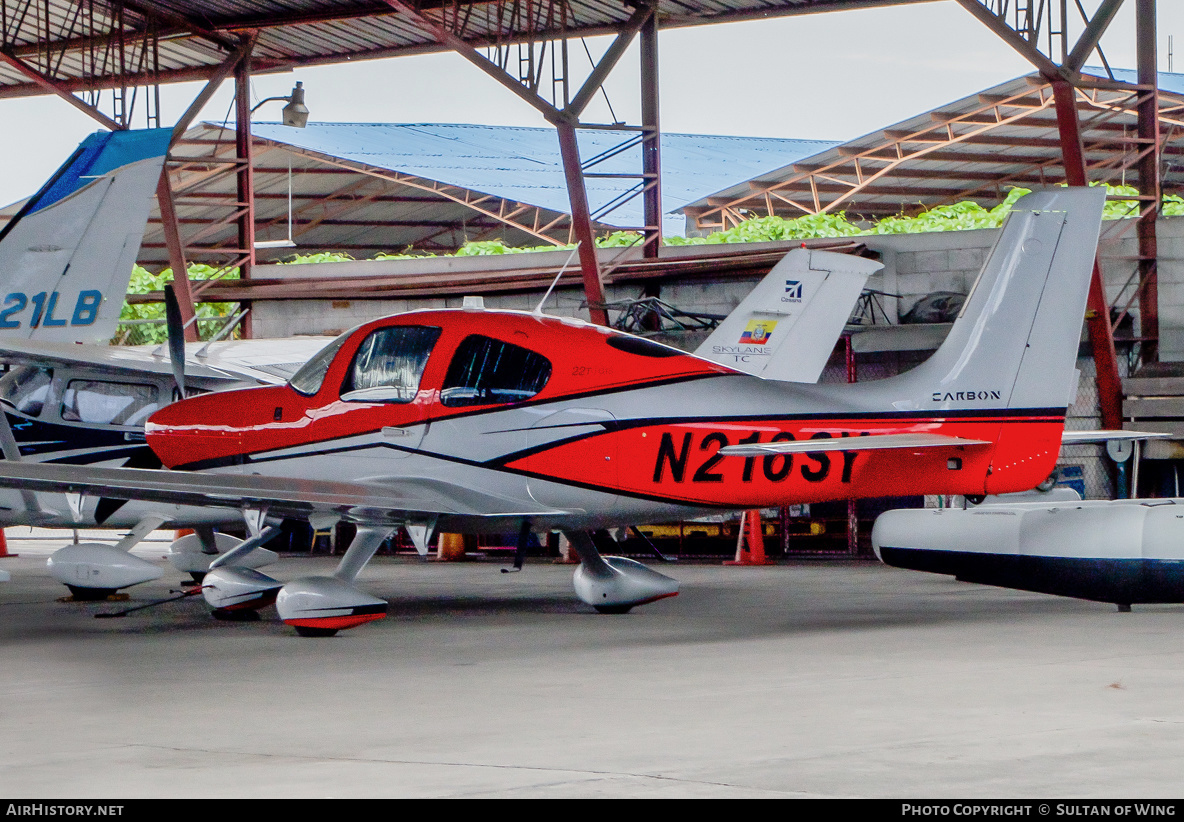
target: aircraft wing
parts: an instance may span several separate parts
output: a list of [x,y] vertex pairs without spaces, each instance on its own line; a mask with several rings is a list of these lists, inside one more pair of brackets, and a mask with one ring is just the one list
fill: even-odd
[[311,514],[331,513],[356,524],[387,524],[442,514],[478,517],[499,517],[548,516],[566,513],[558,510],[540,510],[542,506],[453,485],[437,479],[404,478],[366,482],[342,482],[291,478],[150,469],[114,468],[0,460],[0,487],[39,491],[197,506],[213,506],[237,509],[264,508],[271,514],[306,518]]
[[993,444],[988,441],[925,433],[908,433],[859,436],[732,445],[721,448],[718,453],[727,456],[755,456],[833,451],[850,451],[884,449],[910,449],[930,447],[981,446]]
[[190,343],[186,345],[186,374],[196,374],[196,367],[205,367],[242,380],[262,384],[283,384],[312,357],[334,340],[329,336],[302,336],[283,339],[226,340],[209,343]]
[[[325,337],[308,337],[291,340],[251,340],[187,345],[185,372],[187,378],[225,386],[244,384],[283,384],[301,366],[331,340]],[[102,346],[9,339],[1,339],[0,344],[0,362],[51,368],[89,367],[127,378],[146,373],[172,375],[172,367],[168,352],[158,345],[132,346]]]
[[[128,376],[146,373],[173,374],[167,353],[160,357],[155,357],[147,349],[137,347],[84,345],[11,339],[5,339],[0,342],[0,361],[15,364],[39,366],[54,368],[88,366]],[[186,364],[186,374],[191,377],[211,380],[238,381],[223,371],[197,364]]]

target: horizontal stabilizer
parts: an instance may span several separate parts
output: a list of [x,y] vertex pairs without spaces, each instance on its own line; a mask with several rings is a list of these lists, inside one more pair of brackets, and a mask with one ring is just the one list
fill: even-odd
[[1144,432],[1125,430],[1093,430],[1089,431],[1065,431],[1062,436],[1062,444],[1077,444],[1103,442],[1114,440],[1136,440],[1170,438],[1172,434]]
[[782,454],[809,453],[828,451],[850,451],[900,448],[905,449],[933,447],[956,447],[990,445],[988,441],[925,433],[867,435],[855,437],[839,437],[781,442],[742,444],[723,447],[718,452],[725,456],[758,456]]

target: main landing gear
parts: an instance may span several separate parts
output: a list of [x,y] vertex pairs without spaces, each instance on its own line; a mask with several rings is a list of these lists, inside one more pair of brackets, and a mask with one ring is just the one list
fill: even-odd
[[235,557],[229,554],[214,563],[203,584],[203,593],[216,614],[257,610],[274,602],[282,622],[295,628],[299,635],[309,637],[329,637],[341,630],[384,618],[387,612],[387,602],[358,590],[354,585],[357,576],[383,542],[394,530],[394,526],[360,527],[333,575],[301,577],[285,584],[257,571],[232,565]]
[[[167,522],[167,517],[151,513],[144,517],[117,544],[85,543],[64,546],[47,559],[51,576],[68,587],[76,601],[103,601],[120,589],[161,578],[164,572],[158,565],[131,554],[131,550],[151,532]],[[219,558],[238,550],[236,565],[252,569],[277,561],[277,554],[260,547],[258,541],[242,541],[232,536],[203,529],[203,533],[187,535],[176,540],[170,545],[168,557],[176,569],[189,573],[198,581]],[[244,545],[249,545],[245,552],[241,550]]]
[[[274,603],[282,621],[306,637],[329,637],[340,631],[386,617],[387,603],[356,588],[357,576],[397,526],[361,526],[332,576],[306,576],[284,583],[252,567],[271,560],[275,555],[261,547],[280,532],[274,526],[237,545],[219,535],[216,543],[206,535],[194,535],[171,552],[183,559],[184,570],[202,575],[201,592],[217,619],[232,621],[257,620],[259,610]],[[679,582],[633,560],[617,556],[602,556],[588,532],[572,531],[566,534],[581,560],[572,580],[578,598],[603,614],[624,614],[634,607],[678,594]],[[115,589],[161,576],[160,568],[128,554],[125,546],[67,546],[50,562],[60,580],[69,584],[78,598],[102,598]],[[125,542],[132,544],[160,523],[144,521]],[[514,568],[520,567],[529,528],[524,524]]]
[[634,560],[622,557],[601,555],[587,532],[564,532],[581,560],[574,574],[573,583],[577,597],[603,614],[624,614],[636,606],[678,595],[679,582]]

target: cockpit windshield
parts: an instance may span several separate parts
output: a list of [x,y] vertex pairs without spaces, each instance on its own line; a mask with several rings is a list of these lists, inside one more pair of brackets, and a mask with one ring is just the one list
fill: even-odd
[[351,335],[355,329],[351,329],[339,336],[306,362],[290,379],[288,383],[293,389],[306,396],[311,396],[317,393],[321,387],[328,369],[337,353]]
[[14,407],[17,411],[32,417],[39,417],[50,392],[53,376],[52,369],[34,366],[16,366],[7,372],[0,380],[0,400]]

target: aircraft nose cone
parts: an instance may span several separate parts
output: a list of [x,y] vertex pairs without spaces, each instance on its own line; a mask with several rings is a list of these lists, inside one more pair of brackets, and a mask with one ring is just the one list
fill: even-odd
[[145,431],[148,443],[164,465],[171,468],[234,458],[241,455],[245,434],[272,421],[272,415],[268,414],[277,403],[274,393],[283,389],[262,388],[211,393],[173,403],[156,412],[147,421]]

